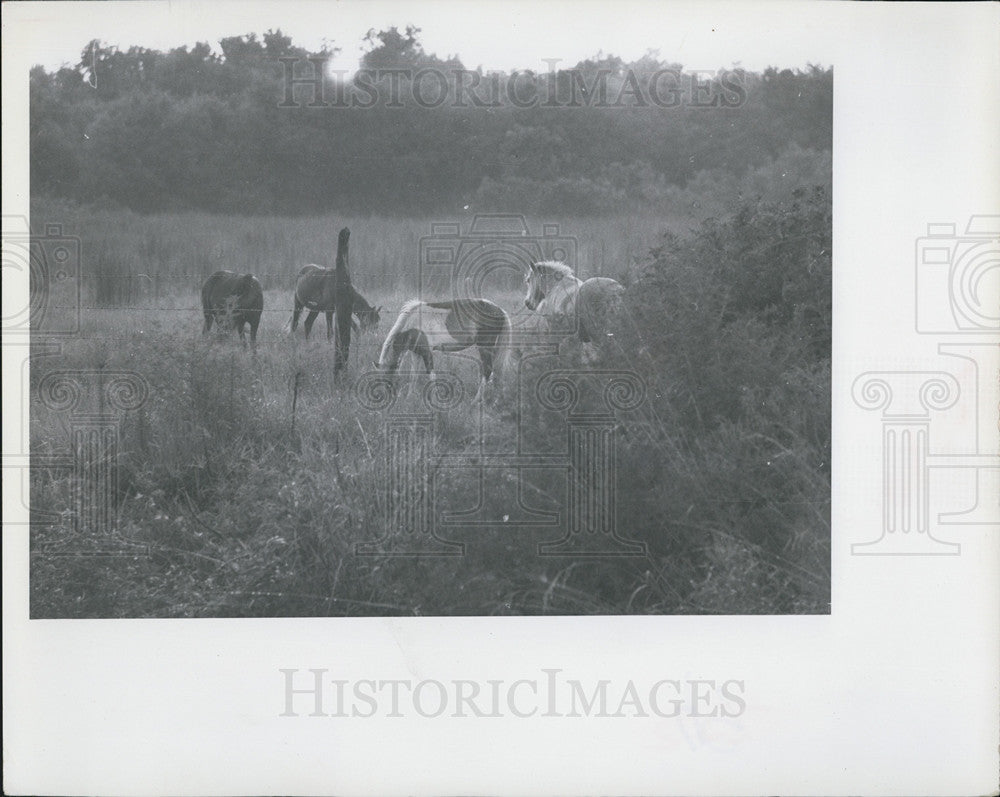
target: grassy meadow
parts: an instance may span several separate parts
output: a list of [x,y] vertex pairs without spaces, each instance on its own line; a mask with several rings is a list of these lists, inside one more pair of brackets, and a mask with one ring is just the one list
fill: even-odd
[[[175,617],[661,613],[820,613],[829,611],[829,356],[811,356],[795,320],[758,322],[720,314],[689,316],[679,303],[671,328],[649,304],[652,288],[685,301],[699,291],[715,302],[707,280],[669,265],[669,240],[694,249],[699,220],[687,216],[528,220],[533,232],[554,221],[577,242],[577,273],[613,276],[628,285],[628,323],[591,368],[636,370],[643,378],[648,401],[616,414],[618,530],[625,537],[647,544],[646,555],[621,557],[539,556],[538,545],[562,536],[560,525],[529,522],[531,517],[565,517],[566,485],[560,470],[529,469],[520,484],[511,470],[489,469],[482,483],[473,472],[431,462],[436,512],[471,513],[492,523],[449,526],[437,534],[466,546],[461,557],[358,556],[355,545],[378,541],[386,527],[387,416],[358,401],[356,379],[368,369],[402,302],[416,294],[421,236],[428,235],[431,219],[230,217],[191,213],[147,216],[41,200],[32,205],[32,227],[55,223],[82,240],[83,308],[81,333],[62,342],[60,351],[32,358],[31,444],[33,457],[60,457],[70,451],[70,418],[37,400],[44,377],[56,371],[80,372],[97,385],[82,398],[81,410],[96,411],[103,373],[135,371],[149,384],[143,406],[120,414],[113,524],[73,526],[73,471],[61,466],[33,469],[31,607],[32,617]],[[432,411],[431,449],[441,455],[520,451],[527,440],[534,452],[556,456],[567,448],[564,418],[534,401],[533,381],[553,369],[581,369],[578,346],[523,359],[520,382],[472,405],[478,366],[470,357],[437,355],[438,369],[460,377],[468,397],[452,408]],[[320,317],[309,341],[288,332],[294,274],[307,262],[332,265],[337,231],[350,227],[352,279],[369,301],[386,308],[375,335],[355,335],[347,378],[333,380],[333,350]],[[265,310],[255,355],[242,348],[232,332],[201,336],[200,283],[219,268],[254,272],[265,287]],[[496,283],[485,296],[504,306],[519,325],[531,322],[516,285]],[[394,414],[427,413],[418,380],[395,404]]]
[[[254,273],[267,291],[289,289],[300,267],[306,263],[333,266],[339,228],[351,228],[351,272],[356,287],[363,293],[413,295],[419,285],[420,239],[431,235],[432,222],[458,222],[465,233],[476,215],[467,211],[446,218],[404,219],[381,217],[274,217],[228,216],[193,212],[147,215],[116,209],[84,208],[69,202],[49,199],[33,202],[33,227],[39,229],[39,222],[62,225],[64,234],[80,237],[82,251],[84,306],[109,307],[153,305],[173,293],[184,295],[198,290],[205,277],[222,268]],[[605,275],[623,278],[645,257],[665,231],[682,231],[697,223],[697,217],[681,212],[673,216],[635,216],[580,218],[525,218],[531,234],[541,236],[543,224],[558,226],[559,235],[575,239],[577,273],[587,277]],[[288,303],[264,305],[267,313],[284,311]]]

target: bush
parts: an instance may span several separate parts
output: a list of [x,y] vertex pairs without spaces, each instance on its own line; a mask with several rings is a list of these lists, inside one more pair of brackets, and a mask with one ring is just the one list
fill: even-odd
[[[658,475],[637,502],[622,497],[622,506],[631,508],[629,521],[656,549],[665,571],[685,580],[688,610],[760,611],[764,605],[786,611],[828,611],[829,592],[831,265],[831,226],[829,194],[818,188],[785,205],[747,203],[728,219],[707,221],[690,239],[667,237],[646,266],[644,276],[626,295],[631,321],[621,333],[622,349],[634,352],[636,367],[649,374],[651,411],[659,426],[659,449],[670,455],[651,461],[648,444],[623,447],[623,471],[649,473],[653,461]],[[682,606],[677,596],[661,594],[655,606]],[[756,558],[752,577],[747,577],[746,557]],[[659,502],[667,511],[649,511]]]

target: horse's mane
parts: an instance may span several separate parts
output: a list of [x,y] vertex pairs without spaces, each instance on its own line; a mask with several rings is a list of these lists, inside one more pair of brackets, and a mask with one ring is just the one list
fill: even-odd
[[384,362],[389,349],[395,337],[402,329],[410,317],[423,303],[420,299],[411,299],[404,303],[398,316],[394,324],[390,330],[384,342],[379,358],[380,363]]
[[550,275],[557,275],[562,277],[569,276],[575,276],[574,269],[561,261],[541,261],[534,264],[534,268]]

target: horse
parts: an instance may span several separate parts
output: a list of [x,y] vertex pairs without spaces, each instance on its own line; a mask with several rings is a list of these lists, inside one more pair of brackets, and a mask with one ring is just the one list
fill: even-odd
[[202,289],[202,301],[205,321],[203,335],[208,335],[214,320],[221,326],[224,320],[231,319],[233,326],[239,333],[241,342],[246,346],[245,325],[250,324],[250,347],[256,350],[256,337],[263,307],[263,292],[260,282],[251,274],[239,274],[232,271],[222,270],[214,273],[205,282]]
[[548,321],[551,327],[557,330],[575,321],[575,335],[582,343],[595,345],[611,334],[609,330],[611,318],[620,308],[624,288],[615,280],[603,277],[596,277],[583,281],[576,277],[571,267],[559,261],[541,261],[530,265],[525,280],[527,291],[524,303],[529,310],[536,311]]
[[476,347],[480,360],[480,383],[474,401],[480,400],[487,383],[495,373],[500,377],[505,369],[506,360],[511,354],[512,326],[508,314],[496,304],[480,297],[439,302],[426,302],[416,299],[406,302],[384,342],[379,359],[373,363],[379,369],[394,375],[404,354],[410,352],[421,359],[428,375],[433,378],[433,351],[454,353]]
[[[308,340],[313,323],[320,312],[325,313],[328,341],[333,337],[333,316],[336,310],[337,284],[335,269],[326,268],[315,265],[307,265],[302,268],[298,275],[295,288],[293,313],[291,321],[291,332],[296,331],[303,308],[309,311],[304,323],[305,336]],[[363,332],[375,329],[380,321],[381,307],[375,308],[351,286],[353,315],[357,317],[357,323],[352,318],[352,327]]]

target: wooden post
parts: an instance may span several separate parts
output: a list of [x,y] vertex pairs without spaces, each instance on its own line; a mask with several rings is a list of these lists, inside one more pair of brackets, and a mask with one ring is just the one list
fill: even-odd
[[351,339],[351,325],[353,310],[353,290],[348,265],[349,228],[343,228],[339,234],[337,256],[335,270],[335,304],[336,326],[334,372],[335,378],[347,366]]

